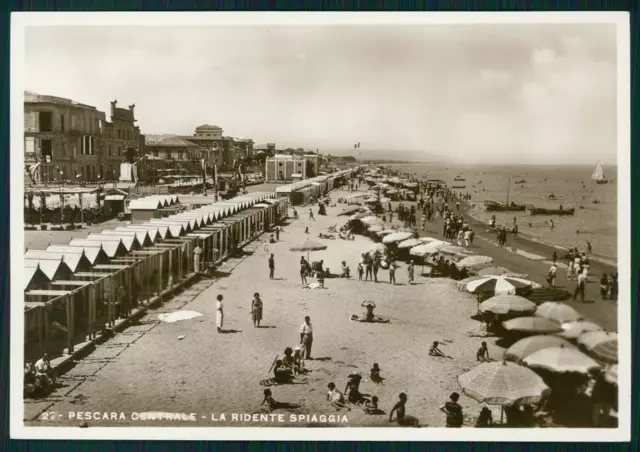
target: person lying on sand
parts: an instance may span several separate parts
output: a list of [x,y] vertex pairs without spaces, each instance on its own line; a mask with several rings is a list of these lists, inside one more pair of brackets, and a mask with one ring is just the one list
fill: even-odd
[[487,344],[485,341],[481,341],[481,346],[478,350],[476,356],[477,361],[491,361],[488,350]]
[[380,372],[381,370],[379,367],[378,363],[374,363],[372,368],[370,370],[370,380],[376,384],[380,384],[384,382],[384,378],[380,376]]
[[429,354],[430,356],[443,357],[451,358],[450,356],[446,355],[438,348],[439,344],[439,342],[435,340],[429,350]]
[[273,411],[280,408],[298,408],[301,406],[298,404],[286,403],[277,401],[272,397],[272,393],[271,389],[267,388],[263,390],[264,397],[261,406],[266,404],[269,410]]
[[367,300],[360,305],[366,309],[366,313],[362,314],[352,314],[350,318],[353,321],[368,323],[390,323],[389,319],[387,319],[374,315],[374,310],[376,306],[373,301]]
[[327,385],[329,390],[327,394],[327,400],[329,400],[332,406],[339,410],[343,408],[350,410],[345,401],[343,394],[338,390],[333,382],[331,382]]

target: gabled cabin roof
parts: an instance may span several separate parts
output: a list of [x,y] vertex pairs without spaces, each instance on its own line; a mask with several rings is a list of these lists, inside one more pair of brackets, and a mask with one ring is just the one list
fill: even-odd
[[128,208],[132,211],[137,210],[156,210],[160,209],[165,206],[163,204],[160,200],[153,198],[141,198],[130,201]]
[[160,225],[151,225],[146,223],[144,224],[132,224],[125,227],[119,227],[115,230],[125,229],[132,230],[146,230],[150,237],[154,235],[157,237],[154,240],[154,242],[159,239],[162,240],[167,238],[168,231],[168,227]]
[[34,280],[43,282],[44,283],[50,283],[51,281],[49,277],[39,268],[39,265],[34,267],[25,267],[22,272],[24,280],[23,286],[23,290],[27,290],[27,289],[31,284]]
[[[188,233],[193,231],[192,223],[194,226],[195,222],[191,223],[190,221],[183,219],[182,220],[178,219],[172,219],[169,217],[165,218],[159,219],[154,219],[150,220],[150,224],[161,224],[166,226],[179,225],[182,227],[183,231],[180,235],[183,235],[183,233]],[[174,235],[172,229],[172,235],[176,236]]]
[[91,239],[93,240],[83,239],[72,239],[69,244],[70,246],[87,247],[101,248],[106,254],[110,258],[127,254],[127,248],[123,245],[121,240],[116,241],[103,239],[110,237],[105,235],[101,240]]
[[154,227],[165,227],[172,238],[177,238],[187,233],[186,232],[183,225],[179,223],[173,223],[161,222],[161,220],[155,220],[152,222],[142,224],[147,225]]
[[55,253],[74,254],[82,254],[89,261],[91,265],[95,265],[97,263],[106,261],[109,257],[102,248],[101,246],[96,247],[90,246],[86,247],[65,245],[50,245],[46,251]]
[[46,276],[52,281],[62,276],[73,273],[71,270],[64,262],[55,260],[35,259],[24,259],[24,267],[39,267]]
[[70,268],[74,274],[79,268],[86,269],[92,266],[92,264],[84,254],[84,251],[80,253],[59,252],[55,252],[44,250],[28,250],[25,254],[25,259],[50,260],[55,260],[63,262]]
[[88,240],[93,240],[120,241],[125,247],[127,252],[134,250],[140,249],[141,245],[138,241],[135,235],[120,235],[98,234],[92,233],[85,238]]
[[142,230],[138,231],[134,230],[117,230],[106,229],[101,231],[101,234],[105,235],[120,236],[134,236],[138,242],[142,247],[149,246],[154,242],[146,230]]

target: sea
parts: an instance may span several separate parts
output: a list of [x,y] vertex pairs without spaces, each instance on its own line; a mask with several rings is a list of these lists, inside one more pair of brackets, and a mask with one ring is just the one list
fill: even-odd
[[[609,180],[609,184],[598,184],[590,178],[596,166],[574,165],[513,165],[473,165],[433,163],[387,165],[395,170],[412,174],[423,179],[442,179],[449,187],[465,185],[464,189],[454,191],[470,194],[473,206],[469,213],[475,218],[486,223],[495,215],[497,224],[512,227],[516,216],[519,233],[544,243],[565,248],[576,247],[585,251],[587,240],[592,244],[594,256],[617,262],[618,219],[617,214],[617,168],[613,166],[603,166],[605,177]],[[574,216],[531,216],[525,212],[486,212],[484,201],[506,202],[507,197],[517,204],[532,204],[537,207],[550,208],[576,208]],[[553,231],[549,223],[552,218],[555,224]],[[555,195],[555,200],[548,199],[550,194]],[[457,177],[462,178],[464,182],[453,180]]]

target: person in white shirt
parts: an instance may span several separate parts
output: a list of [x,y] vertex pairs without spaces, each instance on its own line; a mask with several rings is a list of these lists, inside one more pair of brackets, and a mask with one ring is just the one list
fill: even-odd
[[302,351],[305,356],[305,360],[311,360],[311,351],[313,339],[313,331],[309,316],[305,316],[305,321],[302,325],[300,329],[300,340]]
[[586,281],[587,280],[587,276],[585,272],[582,272],[578,275],[577,280],[577,285],[574,292],[573,296],[573,300],[577,300],[576,299],[579,294],[582,302],[584,302]]
[[470,230],[466,230],[464,233],[464,246],[468,248],[470,246],[471,236],[471,232]]
[[549,287],[555,287],[555,284],[557,272],[557,267],[555,263],[553,263],[550,268],[548,273],[547,282],[549,283]]
[[34,369],[37,377],[39,377],[44,381],[47,386],[53,384],[55,384],[56,380],[55,372],[51,366],[49,358],[47,352],[34,364]]

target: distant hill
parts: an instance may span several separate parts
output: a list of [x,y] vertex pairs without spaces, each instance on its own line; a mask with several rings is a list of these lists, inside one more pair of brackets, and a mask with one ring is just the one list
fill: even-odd
[[370,160],[381,160],[401,162],[413,162],[418,163],[446,161],[445,157],[432,154],[427,152],[415,151],[389,150],[369,150],[365,149],[335,150],[322,149],[321,152],[326,155],[327,154],[334,156],[350,156],[367,161]]

